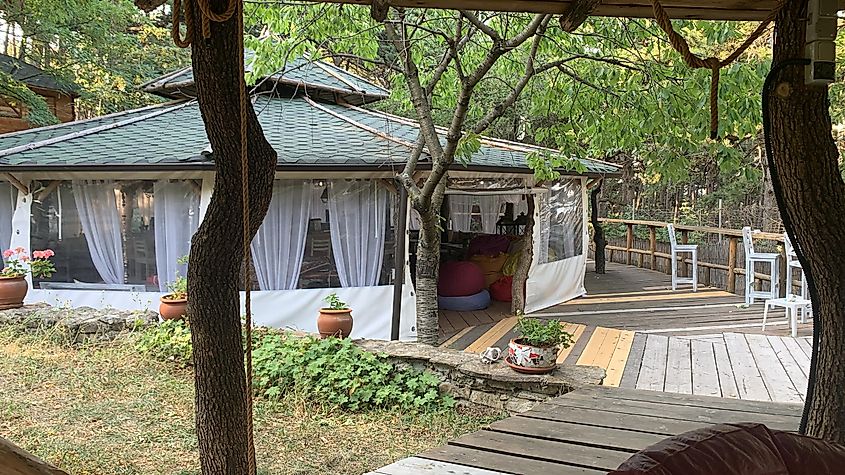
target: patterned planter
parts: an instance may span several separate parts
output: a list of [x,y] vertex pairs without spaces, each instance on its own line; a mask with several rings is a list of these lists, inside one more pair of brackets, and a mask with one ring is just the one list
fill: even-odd
[[19,308],[23,307],[23,302],[28,290],[28,285],[23,275],[18,277],[0,277],[0,310]]
[[171,320],[183,318],[187,313],[187,299],[176,299],[172,298],[172,294],[168,294],[160,297],[160,305],[159,312],[163,320]]
[[553,371],[557,367],[556,360],[559,349],[557,346],[551,347],[543,347],[533,346],[525,343],[522,338],[515,338],[510,341],[508,347],[508,354],[506,361],[512,368],[518,371],[537,373],[544,373]]

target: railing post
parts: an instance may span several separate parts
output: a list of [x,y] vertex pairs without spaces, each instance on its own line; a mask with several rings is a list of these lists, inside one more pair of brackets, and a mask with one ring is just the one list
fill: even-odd
[[[684,276],[691,276],[690,271],[690,266],[686,258],[687,257],[681,257],[681,261],[684,265]],[[681,230],[681,243],[685,245],[688,244],[689,236],[689,230]],[[687,253],[681,253],[681,256],[685,256]]]
[[632,260],[632,252],[631,250],[633,246],[634,239],[633,224],[628,223],[627,226],[627,230],[626,247],[627,251],[626,264],[631,266]]
[[649,248],[651,259],[651,270],[657,270],[656,261],[656,228],[653,226],[649,226]]
[[735,281],[736,273],[737,249],[737,237],[732,235],[729,240],[728,268],[727,275],[726,290],[731,293],[735,293],[736,289],[736,285]]

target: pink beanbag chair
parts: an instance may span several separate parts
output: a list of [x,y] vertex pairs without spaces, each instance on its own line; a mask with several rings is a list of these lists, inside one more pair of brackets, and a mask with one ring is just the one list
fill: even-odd
[[512,302],[512,292],[513,276],[503,276],[493,283],[489,288],[493,300],[505,302]]
[[504,235],[489,235],[483,234],[477,236],[471,240],[468,248],[467,255],[469,257],[476,255],[498,256],[501,253],[506,253],[510,246],[510,239]]
[[466,261],[449,261],[441,264],[438,282],[438,295],[446,297],[460,297],[472,295],[479,293],[485,286],[484,274],[481,268],[474,263]]

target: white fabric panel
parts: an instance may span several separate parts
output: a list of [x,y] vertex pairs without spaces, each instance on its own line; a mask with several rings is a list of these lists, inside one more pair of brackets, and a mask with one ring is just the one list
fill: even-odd
[[382,267],[385,239],[385,231],[388,225],[388,191],[371,180],[358,180],[354,181],[339,180],[329,182],[329,193],[330,230],[333,254],[340,282],[343,287],[368,287],[377,285]]
[[449,211],[451,224],[450,229],[454,231],[467,232],[471,232],[471,215],[475,198],[473,195],[448,195],[449,205]]
[[12,220],[16,205],[16,190],[10,183],[2,182],[0,185],[0,247],[0,251],[10,248],[12,233]]
[[503,203],[502,196],[496,195],[483,195],[478,197],[481,215],[482,231],[485,234],[496,234],[496,224],[499,218],[502,203]]
[[176,279],[177,275],[187,276],[187,265],[177,263],[178,259],[189,254],[191,238],[198,228],[200,215],[200,197],[188,183],[182,182],[171,182],[167,180],[159,180],[154,183],[155,252],[157,273],[160,291],[167,292],[167,284]]
[[584,281],[586,266],[586,254],[569,258],[535,266],[530,270],[526,286],[526,302],[525,313],[527,314],[562,303],[585,294]]
[[328,209],[328,203],[324,203],[322,200],[322,195],[327,185],[321,186],[311,184],[311,190],[309,194],[311,205],[310,218],[324,220],[326,219],[326,212]]
[[117,205],[114,182],[73,181],[73,192],[88,247],[95,267],[105,283],[115,284],[124,282],[123,244],[121,234],[121,222]]
[[273,186],[273,194],[269,208],[263,222],[251,244],[253,261],[258,281],[261,290],[288,290],[297,288],[305,247],[309,220],[311,214],[313,187],[309,181],[277,180]]
[[[354,320],[352,338],[389,339],[392,315],[393,285],[372,287],[331,289],[303,289],[280,291],[251,291],[253,317],[256,325],[316,332],[316,321],[319,310],[324,304],[323,297],[334,292],[352,307]],[[28,304],[43,302],[56,306],[76,308],[81,307],[105,308],[110,307],[121,310],[158,311],[160,292],[139,292],[31,289],[24,302]],[[414,340],[416,336],[416,315],[413,288],[407,284],[403,287],[402,302],[402,313],[400,325],[400,340]],[[241,292],[241,308],[243,309],[244,294]],[[406,282],[410,282],[410,276],[406,276]]]

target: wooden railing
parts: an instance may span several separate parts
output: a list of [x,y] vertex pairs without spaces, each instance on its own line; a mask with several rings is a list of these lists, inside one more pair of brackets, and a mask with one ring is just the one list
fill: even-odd
[[[621,224],[627,227],[626,246],[607,245],[608,261],[613,262],[614,252],[621,252],[625,263],[658,270],[657,259],[671,260],[671,254],[657,251],[657,228],[666,228],[668,223],[656,221],[600,218],[599,222]],[[680,243],[688,244],[690,232],[722,236],[727,243],[728,249],[726,262],[711,262],[703,261],[699,253],[698,267],[704,271],[700,275],[701,284],[711,286],[712,271],[726,272],[726,291],[733,293],[737,292],[736,276],[747,274],[743,263],[738,264],[738,247],[742,239],[742,230],[702,226],[693,226],[674,224],[675,229],[680,235]],[[646,227],[648,231],[648,249],[635,248],[635,227]],[[778,233],[754,232],[751,237],[756,240],[783,242],[783,235]],[[781,255],[779,272],[780,288],[785,290],[786,278],[786,255]],[[688,259],[679,257],[679,262],[684,266],[678,270],[689,276],[690,269]],[[770,275],[758,273],[754,274],[758,280],[757,287],[761,285],[761,281],[770,281]],[[672,272],[671,267],[667,265],[668,273]],[[783,245],[778,251],[784,253]]]

